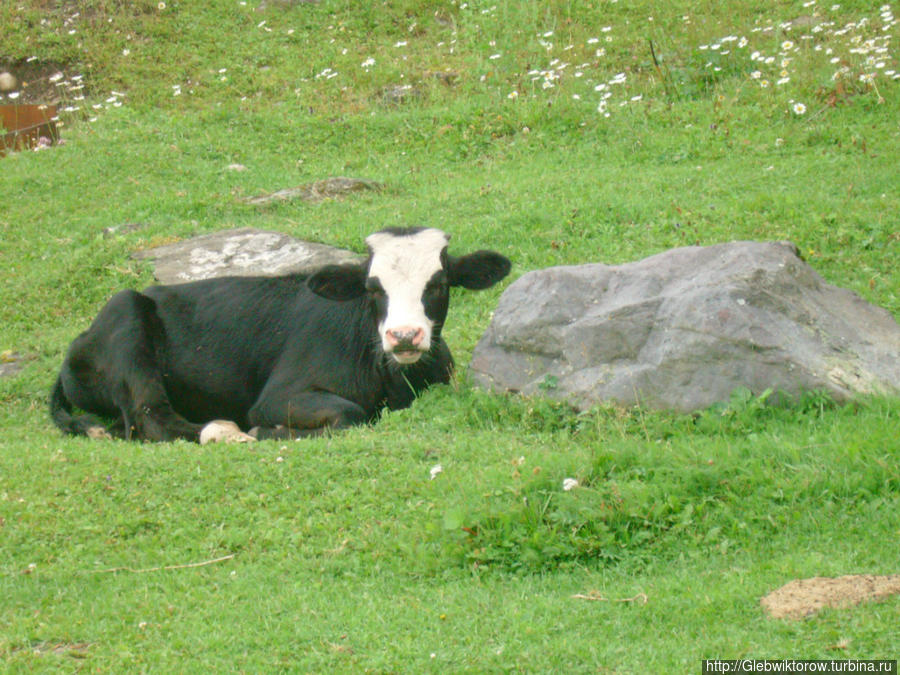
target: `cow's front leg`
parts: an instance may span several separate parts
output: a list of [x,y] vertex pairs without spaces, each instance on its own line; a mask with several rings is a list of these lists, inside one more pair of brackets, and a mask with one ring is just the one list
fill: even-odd
[[253,428],[250,433],[259,439],[276,438],[296,438],[306,436],[318,435],[329,429],[339,429],[364,423],[370,418],[363,408],[349,400],[327,392],[305,391],[298,393],[277,393],[265,392],[249,411],[249,421]]

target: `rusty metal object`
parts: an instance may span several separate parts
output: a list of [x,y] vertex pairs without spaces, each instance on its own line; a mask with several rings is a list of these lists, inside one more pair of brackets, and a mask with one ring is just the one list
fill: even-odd
[[57,142],[58,136],[56,123],[57,113],[56,106],[50,105],[24,104],[5,104],[0,106],[0,124],[5,132],[0,143],[0,157],[11,151],[29,149],[42,144],[53,144]]

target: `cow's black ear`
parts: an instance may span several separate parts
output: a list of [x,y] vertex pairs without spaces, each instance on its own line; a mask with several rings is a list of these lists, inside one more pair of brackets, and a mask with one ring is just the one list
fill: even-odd
[[481,250],[458,258],[448,257],[448,276],[450,285],[462,287],[473,290],[479,290],[489,288],[504,278],[509,272],[511,268],[511,262],[505,257],[495,252]]
[[359,265],[329,265],[320,269],[311,275],[307,281],[307,286],[316,294],[331,300],[345,301],[360,297],[365,293],[365,283],[366,273],[364,268]]

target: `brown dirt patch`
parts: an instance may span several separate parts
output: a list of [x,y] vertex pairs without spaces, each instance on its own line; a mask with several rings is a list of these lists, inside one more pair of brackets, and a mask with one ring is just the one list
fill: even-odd
[[760,602],[772,618],[802,619],[809,616],[824,608],[842,608],[854,606],[865,601],[883,599],[891,595],[900,594],[900,574],[892,575],[848,575],[835,578],[817,577],[792,581],[766,595]]
[[[66,90],[73,87],[82,87],[81,79],[73,80],[69,77],[74,68],[71,64],[55,61],[46,61],[30,58],[17,60],[0,60],[0,72],[8,72],[14,76],[17,84],[6,96],[0,97],[0,102],[21,104],[26,103],[52,105],[57,105],[66,100],[72,99],[74,95]],[[11,92],[14,97],[8,97]]]

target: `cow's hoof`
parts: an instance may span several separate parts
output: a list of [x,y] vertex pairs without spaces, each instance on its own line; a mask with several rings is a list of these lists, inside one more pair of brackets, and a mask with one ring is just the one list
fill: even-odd
[[225,420],[216,420],[205,425],[201,431],[199,439],[201,445],[214,442],[251,442],[256,440],[254,437],[242,432],[238,426],[233,422]]
[[104,427],[100,426],[90,426],[85,432],[88,437],[92,439],[99,440],[111,440],[113,437]]

